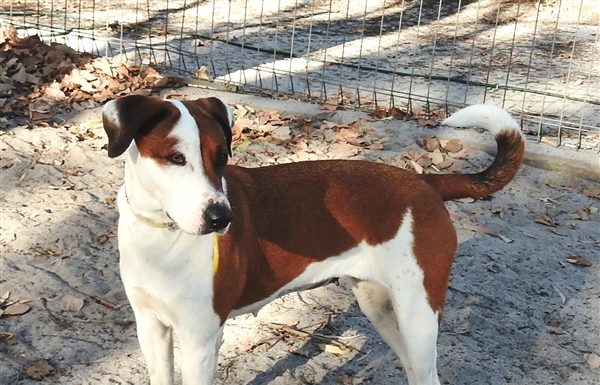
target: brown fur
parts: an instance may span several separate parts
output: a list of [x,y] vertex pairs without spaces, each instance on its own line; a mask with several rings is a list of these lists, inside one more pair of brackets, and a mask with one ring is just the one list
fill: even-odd
[[227,257],[221,263],[215,281],[214,307],[223,322],[231,311],[251,304],[268,297],[304,271],[309,264],[349,250],[364,240],[373,246],[392,239],[397,232],[407,209],[411,208],[414,219],[415,253],[425,273],[425,284],[433,310],[442,310],[450,265],[456,246],[456,237],[443,201],[437,192],[418,175],[386,165],[359,161],[318,161],[297,163],[250,169],[234,166],[227,167],[226,178],[229,188],[229,197],[234,216],[230,230],[222,239],[220,254]]
[[176,139],[167,140],[168,135],[180,116],[179,110],[173,105],[158,98],[139,95],[131,95],[117,100],[118,121],[113,121],[103,114],[103,124],[109,138],[108,153],[111,158],[121,155],[135,138],[137,146],[145,149],[142,156],[153,157],[160,163],[166,163],[165,156],[169,155],[176,144]]

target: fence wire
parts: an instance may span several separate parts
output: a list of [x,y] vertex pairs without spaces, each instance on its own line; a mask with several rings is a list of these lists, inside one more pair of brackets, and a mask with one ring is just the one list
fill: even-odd
[[493,102],[520,116],[526,132],[558,145],[598,149],[600,130],[600,7],[596,0],[274,0],[192,1],[188,0],[1,0],[0,21],[16,26],[21,37],[37,34],[45,41],[67,44],[76,50],[131,63],[155,65],[184,76],[202,78],[268,92],[289,94],[322,102],[372,108],[398,108],[421,113],[453,109],[467,104]]

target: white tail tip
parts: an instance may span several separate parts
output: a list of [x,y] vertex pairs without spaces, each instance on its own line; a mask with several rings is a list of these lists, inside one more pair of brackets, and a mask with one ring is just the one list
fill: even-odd
[[469,106],[459,110],[443,121],[442,124],[454,127],[479,127],[487,130],[496,135],[503,131],[513,131],[520,132],[520,127],[513,117],[506,111],[499,107],[491,104],[480,104]]

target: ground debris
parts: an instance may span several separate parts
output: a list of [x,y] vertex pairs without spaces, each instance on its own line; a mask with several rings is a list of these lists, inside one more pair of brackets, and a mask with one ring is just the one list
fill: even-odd
[[147,66],[129,65],[110,61],[105,58],[96,58],[89,54],[79,53],[65,45],[56,43],[46,44],[36,35],[21,39],[17,37],[14,27],[9,27],[0,46],[0,111],[4,118],[0,122],[0,129],[24,124],[44,122],[57,123],[56,115],[74,109],[89,108],[124,95],[135,93],[150,93],[150,89],[173,85],[176,81],[161,74],[155,69]]
[[41,380],[46,377],[54,373],[57,370],[45,359],[40,359],[32,362],[29,365],[26,369],[27,376],[33,379],[37,380]]

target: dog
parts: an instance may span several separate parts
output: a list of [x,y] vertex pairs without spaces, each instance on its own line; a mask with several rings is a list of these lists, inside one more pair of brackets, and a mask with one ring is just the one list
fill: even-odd
[[218,98],[204,98],[191,101],[163,100],[155,97],[132,95],[104,104],[103,125],[107,135],[109,158],[126,153],[124,183],[118,193],[120,270],[126,293],[135,315],[138,337],[152,385],[174,385],[173,332],[178,335],[182,355],[182,376],[184,385],[213,385],[223,326],[227,318],[256,310],[282,294],[344,276],[349,277],[360,308],[401,361],[410,385],[440,385],[436,365],[436,341],[452,262],[458,239],[444,201],[467,197],[481,199],[504,187],[516,175],[524,156],[524,142],[518,124],[506,111],[491,105],[473,105],[458,111],[442,123],[452,126],[480,126],[494,134],[497,144],[497,156],[486,170],[473,174],[418,174],[384,164],[353,160],[324,160],[250,168],[227,164],[231,153],[233,115],[230,108]]

